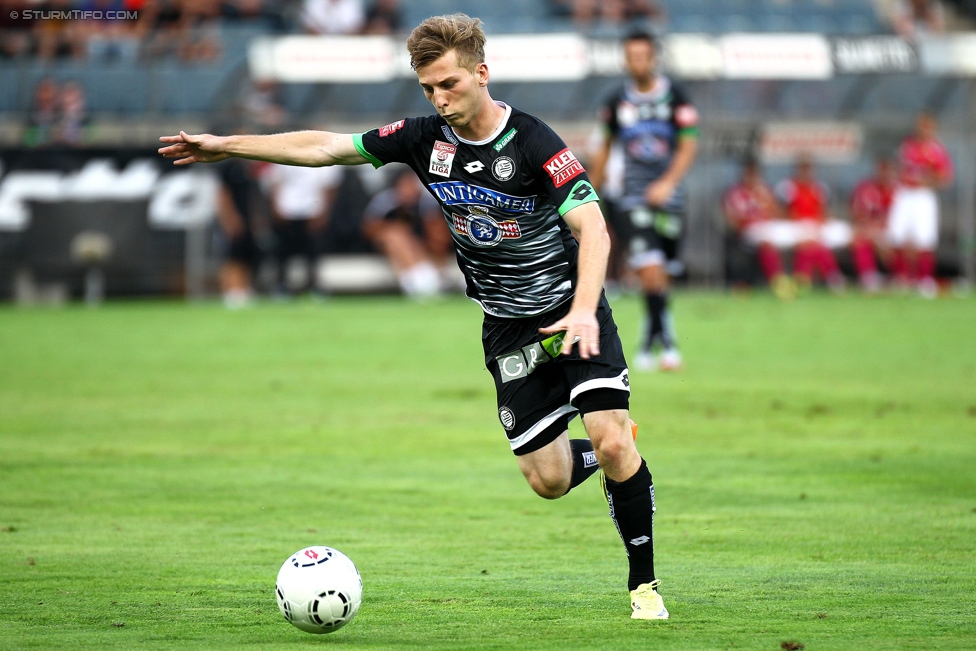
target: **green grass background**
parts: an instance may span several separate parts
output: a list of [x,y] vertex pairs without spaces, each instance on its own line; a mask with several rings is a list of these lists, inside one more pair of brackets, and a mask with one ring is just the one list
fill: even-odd
[[[807,296],[793,303],[685,292],[674,303],[687,366],[680,375],[633,374],[632,412],[642,427],[638,443],[655,476],[657,566],[671,621],[632,622],[625,588],[626,560],[596,480],[554,503],[539,499],[524,484],[497,421],[492,384],[480,358],[478,306],[461,298],[421,306],[390,297],[263,305],[246,311],[164,302],[111,304],[98,309],[0,309],[0,649],[290,649],[779,649],[784,641],[815,649],[976,649],[976,300],[950,298],[926,303],[914,297]],[[331,544],[355,559],[365,581],[363,606],[354,622],[331,636],[311,636],[289,626],[277,611],[272,589],[279,565],[294,551],[309,544]],[[613,302],[627,348],[636,340],[639,303],[627,296]]]

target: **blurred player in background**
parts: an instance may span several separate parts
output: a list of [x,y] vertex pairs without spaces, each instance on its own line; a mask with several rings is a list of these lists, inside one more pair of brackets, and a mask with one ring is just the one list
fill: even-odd
[[[669,306],[669,263],[678,263],[687,205],[687,195],[683,181],[696,156],[699,114],[682,91],[667,77],[655,72],[656,44],[649,32],[636,31],[627,36],[624,42],[625,65],[630,79],[608,99],[601,111],[600,119],[606,130],[603,146],[594,158],[592,171],[595,187],[600,188],[606,176],[606,163],[615,140],[622,142],[625,155],[624,193],[618,205],[629,217],[630,232],[625,235],[630,256],[629,263],[638,275],[646,304],[646,323],[635,365],[640,370],[677,370],[682,365]],[[656,349],[661,351],[658,361],[653,357]]]
[[727,189],[723,197],[723,212],[727,223],[737,237],[739,245],[754,253],[764,276],[776,296],[785,300],[794,298],[796,289],[794,283],[784,272],[780,252],[772,243],[756,239],[753,235],[757,226],[783,217],[781,207],[773,191],[763,180],[758,161],[752,156],[744,161],[740,180]]
[[852,193],[850,201],[850,211],[852,219],[853,235],[851,246],[852,257],[860,286],[866,292],[873,293],[881,290],[882,280],[877,264],[875,254],[883,261],[886,267],[890,265],[890,250],[888,246],[886,235],[888,216],[895,187],[894,171],[890,160],[881,156],[876,162],[874,174],[857,185]]
[[[602,468],[609,510],[628,555],[632,619],[667,619],[669,615],[656,588],[653,545],[654,492],[651,474],[636,447],[629,414],[630,382],[625,358],[603,287],[610,245],[598,198],[580,162],[555,132],[539,119],[492,99],[488,91],[489,71],[484,61],[485,38],[480,20],[457,14],[428,18],[412,32],[406,43],[421,87],[438,115],[406,119],[358,135],[311,131],[262,136],[180,135],[163,137],[160,153],[180,164],[217,161],[233,156],[304,166],[404,163],[410,166],[441,205],[467,285],[467,295],[479,303],[484,311],[482,338],[486,366],[495,381],[499,419],[524,477],[536,493],[547,499],[559,498]],[[579,413],[589,438],[568,439],[568,423]]]
[[800,226],[802,233],[794,254],[794,275],[800,287],[810,287],[816,272],[833,291],[842,291],[846,284],[833,253],[821,240],[821,229],[830,217],[829,200],[829,188],[815,177],[812,160],[806,156],[798,158],[793,176],[780,182],[776,189],[780,199],[784,204],[786,216]]
[[927,298],[935,298],[938,288],[934,278],[936,263],[935,251],[938,243],[939,213],[937,190],[947,187],[952,182],[953,166],[947,150],[937,138],[937,123],[934,117],[926,112],[916,118],[915,132],[902,143],[899,153],[900,178],[892,200],[888,223],[888,240],[893,248],[893,268],[897,285],[905,286],[914,281],[920,294]]
[[252,277],[259,261],[259,251],[253,232],[255,198],[260,190],[253,171],[254,162],[232,158],[219,166],[221,185],[218,197],[217,220],[225,239],[224,261],[220,273],[220,282],[225,305],[231,309],[246,307],[253,301]]
[[420,298],[435,296],[448,287],[444,281],[450,278],[450,272],[444,269],[448,265],[454,265],[451,254],[451,238],[437,202],[424,188],[413,171],[405,167],[397,172],[390,187],[376,195],[366,206],[363,217],[363,233],[388,259],[395,271],[402,291],[409,297]]
[[316,267],[321,248],[321,242],[342,176],[341,170],[330,168],[299,167],[286,165],[273,165],[266,171],[266,180],[269,184],[275,231],[278,238],[279,292],[294,295],[314,288]]

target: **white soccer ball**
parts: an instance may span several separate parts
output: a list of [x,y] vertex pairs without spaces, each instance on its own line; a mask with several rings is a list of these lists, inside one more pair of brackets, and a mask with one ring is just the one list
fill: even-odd
[[279,608],[285,618],[292,624],[303,631],[319,634],[333,632],[351,621],[360,607],[362,595],[362,580],[357,568],[349,558],[337,550],[326,546],[311,546],[298,551],[283,564],[278,574],[276,584],[276,597]]

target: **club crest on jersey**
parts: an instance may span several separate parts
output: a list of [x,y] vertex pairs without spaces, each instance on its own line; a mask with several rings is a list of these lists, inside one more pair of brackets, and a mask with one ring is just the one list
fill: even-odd
[[578,175],[584,172],[583,167],[573,153],[567,148],[565,148],[550,159],[543,166],[557,189]]
[[436,140],[431,154],[429,172],[432,174],[446,177],[450,176],[454,158],[457,150],[456,146],[451,144]]
[[497,158],[492,165],[492,173],[495,178],[500,181],[506,181],[512,178],[515,172],[515,165],[514,160],[507,156],[502,156]]
[[478,246],[493,246],[497,244],[503,239],[515,239],[521,237],[521,232],[517,220],[504,220],[500,222],[481,210],[472,210],[470,214],[464,215],[452,213],[454,230],[459,235],[467,236],[471,242]]

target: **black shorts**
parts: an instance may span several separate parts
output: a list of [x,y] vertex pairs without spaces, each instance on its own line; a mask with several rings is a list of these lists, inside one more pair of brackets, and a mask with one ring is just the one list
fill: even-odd
[[600,327],[600,354],[587,360],[581,358],[575,346],[569,355],[559,355],[563,335],[545,335],[538,333],[539,328],[551,325],[570,311],[570,302],[542,315],[520,319],[503,319],[486,316],[483,326],[483,345],[487,367],[495,381],[499,418],[515,455],[522,455],[539,449],[550,443],[567,430],[569,421],[578,413],[615,409],[628,409],[630,388],[627,365],[612,313],[605,297],[601,297],[596,316]]
[[665,265],[679,258],[684,231],[684,216],[679,213],[667,212],[645,207],[640,207],[624,212],[624,218],[616,220],[622,222],[626,229],[626,237],[628,248],[628,263],[632,268],[637,269],[652,265]]
[[250,231],[244,231],[241,235],[228,239],[225,252],[225,259],[234,262],[250,267],[254,267],[257,263],[259,255],[259,251],[253,236]]

